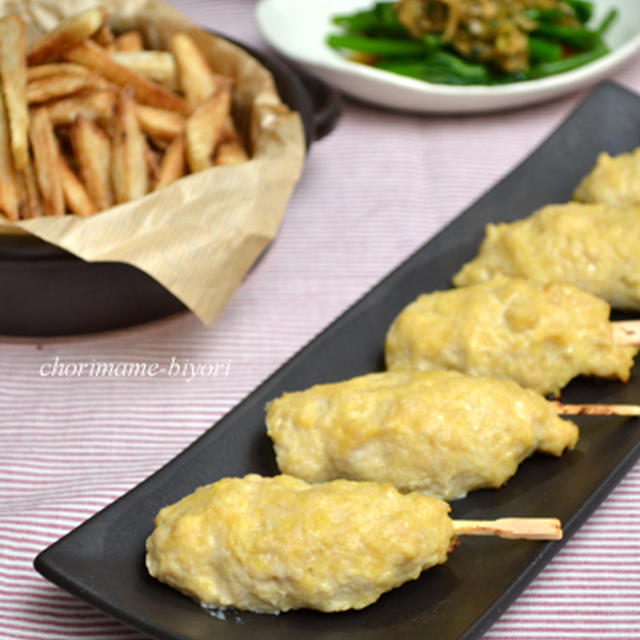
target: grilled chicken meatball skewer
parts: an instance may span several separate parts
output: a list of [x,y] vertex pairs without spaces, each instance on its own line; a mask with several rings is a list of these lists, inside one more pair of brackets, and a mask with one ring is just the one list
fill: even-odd
[[559,456],[578,441],[578,428],[573,422],[560,418],[554,405],[532,390],[524,389],[514,382],[468,376],[455,371],[429,371],[373,373],[341,382],[314,386],[304,391],[287,393],[268,404],[266,416],[267,432],[273,442],[280,471],[315,483],[341,478],[393,483],[401,491],[417,490],[446,500],[462,497],[469,491],[485,487],[499,488],[515,473],[519,464],[537,450]]
[[545,206],[527,218],[510,223],[489,224],[477,257],[463,266],[452,280],[457,287],[486,281],[499,273],[527,278],[543,283],[552,282],[564,282],[590,292],[606,300],[615,309],[640,310],[640,253],[637,249],[640,244],[640,207],[616,208],[606,204],[571,203]]
[[385,359],[389,370],[414,370],[455,369],[464,373],[513,380],[523,386],[545,394],[557,395],[570,380],[579,375],[628,380],[637,348],[633,346],[616,344],[616,336],[626,330],[625,338],[629,340],[627,324],[616,333],[610,320],[610,307],[604,300],[571,285],[559,283],[540,284],[528,280],[497,275],[489,281],[456,289],[423,294],[402,310],[390,327],[385,340]]
[[456,535],[483,534],[540,539],[558,539],[563,535],[556,519],[508,519],[491,522],[453,521],[448,517],[449,507],[445,502],[416,493],[402,495],[390,484],[362,483],[339,480],[315,486],[289,476],[263,477],[253,474],[241,478],[226,478],[197,490],[176,503],[161,509],[155,520],[155,529],[147,541],[146,564],[151,575],[209,606],[275,613],[301,608],[311,608],[327,612],[362,608],[376,601],[381,594],[418,577],[423,570],[445,562]]
[[640,147],[630,152],[620,154],[612,157],[606,152],[601,152],[598,156],[596,164],[590,173],[582,179],[574,192],[574,199],[581,202],[591,203],[598,202],[620,207],[635,206],[640,205]]

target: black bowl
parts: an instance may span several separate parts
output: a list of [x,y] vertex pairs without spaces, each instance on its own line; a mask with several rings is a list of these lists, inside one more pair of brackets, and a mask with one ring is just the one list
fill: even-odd
[[[32,236],[0,236],[0,290],[3,300],[0,310],[0,334],[7,336],[59,336],[91,333],[122,328],[162,318],[186,310],[185,305],[150,276],[133,266],[116,262],[87,262],[59,248]],[[271,71],[281,98],[292,109],[299,112],[304,126],[307,150],[317,140],[331,132],[340,116],[341,104],[339,94],[320,81],[294,71],[279,60],[235,42],[259,60]]]

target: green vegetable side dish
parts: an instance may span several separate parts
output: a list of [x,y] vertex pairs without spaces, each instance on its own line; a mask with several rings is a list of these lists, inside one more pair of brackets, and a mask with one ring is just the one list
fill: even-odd
[[346,15],[333,16],[332,22],[343,30],[342,34],[330,34],[326,40],[331,47],[348,51],[351,59],[383,70],[433,83],[456,85],[489,85],[510,83],[550,76],[580,67],[606,54],[609,50],[604,40],[605,33],[618,16],[618,9],[611,9],[597,25],[589,26],[594,14],[594,2],[586,0],[402,0],[395,2],[378,2],[369,9]]

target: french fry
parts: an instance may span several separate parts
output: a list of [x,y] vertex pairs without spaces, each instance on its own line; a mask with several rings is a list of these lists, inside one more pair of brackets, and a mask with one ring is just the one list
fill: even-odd
[[148,136],[147,137],[150,147],[163,153],[167,148],[172,140],[157,138],[155,138]]
[[26,183],[24,177],[24,172],[19,172],[15,174],[16,182],[16,188],[18,207],[18,219],[28,219],[34,217],[31,214],[28,203],[28,197]]
[[34,157],[34,166],[37,180],[42,198],[43,211],[45,215],[61,215],[65,213],[64,198],[60,176],[59,149],[47,108],[39,108],[32,113],[29,134]]
[[124,33],[116,37],[114,42],[116,51],[123,52],[131,52],[142,51],[144,48],[144,44],[142,36],[140,32],[135,30]]
[[88,75],[76,74],[59,74],[45,77],[33,80],[27,84],[26,91],[26,96],[28,104],[39,103],[64,97],[95,86],[98,78],[97,74]]
[[110,55],[118,63],[141,74],[150,80],[158,83],[172,90],[177,89],[177,70],[174,56],[170,52],[153,50],[146,51],[122,52],[116,51]]
[[146,161],[146,155],[147,144],[136,117],[134,101],[129,90],[122,91],[117,102],[114,129],[111,172],[116,203],[120,203],[129,201],[147,194],[149,186]]
[[135,104],[136,115],[143,130],[151,139],[172,140],[183,130],[186,118],[174,112],[143,105]]
[[122,88],[101,76],[93,76],[92,83],[92,88],[98,90],[107,90],[111,91],[116,95]]
[[242,145],[238,140],[230,140],[225,142],[221,142],[218,147],[215,154],[215,160],[214,164],[217,166],[231,165],[245,162],[249,159],[246,151]]
[[116,62],[110,55],[94,42],[89,40],[65,52],[64,57],[69,61],[85,65],[98,71],[108,80],[122,87],[129,85],[133,90],[136,100],[141,103],[178,112],[186,116],[192,111],[186,100],[176,94],[149,80],[143,75]]
[[95,121],[104,121],[108,120],[112,117],[116,99],[116,93],[109,90],[97,90],[48,103],[46,104],[52,123],[56,126],[72,124],[79,115]]
[[174,55],[178,71],[178,83],[181,90],[189,102],[194,106],[200,104],[212,96],[224,85],[228,84],[230,80],[213,72],[205,58],[191,37],[185,33],[177,33],[171,38],[170,48]]
[[0,72],[9,127],[12,153],[15,170],[22,170],[27,165],[29,116],[26,98],[25,23],[18,14],[12,14],[0,19]]
[[247,161],[249,157],[245,149],[240,136],[236,129],[231,115],[229,115],[225,122],[220,136],[220,140],[215,155],[215,165],[219,166],[236,164]]
[[27,165],[23,171],[17,173],[17,177],[19,196],[20,217],[24,219],[40,217],[43,213],[36,177],[30,157]]
[[186,170],[185,153],[185,143],[183,134],[178,134],[167,148],[165,152],[159,168],[157,180],[154,185],[154,191],[169,185],[185,175]]
[[28,82],[46,77],[59,75],[62,74],[77,74],[87,76],[93,72],[86,67],[72,63],[49,63],[45,64],[27,67],[26,74],[27,83]]
[[59,172],[64,197],[67,207],[71,212],[81,216],[90,216],[97,212],[96,206],[94,205],[81,182],[69,166],[62,154],[58,154]]
[[222,133],[225,122],[230,112],[231,94],[229,87],[224,87],[198,107],[185,123],[186,156],[190,170],[194,173],[213,166],[213,154]]
[[98,44],[110,52],[115,50],[115,37],[108,23],[104,22],[100,29],[93,34],[92,39]]
[[230,113],[225,120],[220,136],[220,142],[226,142],[234,140],[239,140],[240,138],[234,122],[232,117]]
[[6,216],[10,220],[15,221],[19,219],[18,198],[16,179],[10,143],[10,135],[3,95],[0,91],[0,209]]
[[27,51],[27,60],[29,65],[41,64],[55,58],[89,38],[99,30],[107,19],[107,13],[102,7],[95,7],[69,17],[61,21],[57,27],[34,42]]
[[99,211],[110,207],[113,203],[113,195],[111,185],[110,167],[111,163],[111,145],[108,137],[93,121],[82,114],[79,114],[73,124],[70,132],[71,142],[79,174],[90,198]]

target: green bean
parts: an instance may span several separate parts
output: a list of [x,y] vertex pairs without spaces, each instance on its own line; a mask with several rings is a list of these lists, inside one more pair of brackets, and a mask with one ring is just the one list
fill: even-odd
[[395,33],[407,36],[408,33],[405,27],[398,19],[395,11],[393,2],[380,2],[375,5],[375,11],[380,24],[380,28],[385,30],[388,33]]
[[373,66],[377,68],[397,74],[422,80],[426,80],[425,75],[425,63],[424,59],[414,60],[415,59],[392,60],[385,59],[375,62]]
[[365,34],[370,36],[407,37],[408,34],[405,28],[398,20],[391,2],[378,2],[371,9],[357,12],[353,14],[333,16],[332,21],[336,26],[342,27],[347,31],[353,34]]
[[349,15],[339,15],[333,16],[332,21],[333,24],[344,28],[349,32],[358,33],[367,33],[378,26],[378,20],[374,9],[366,11],[364,11]]
[[554,75],[575,69],[593,61],[609,52],[608,48],[604,43],[600,43],[592,49],[554,62],[540,63],[532,66],[526,74],[527,79],[534,79]]
[[597,28],[597,32],[600,36],[604,35],[611,25],[618,17],[618,11],[616,8],[612,8],[605,16]]
[[331,35],[326,39],[329,45],[336,48],[342,48],[378,56],[415,56],[425,52],[427,48],[425,44],[419,41],[378,38],[371,38],[349,35]]
[[530,60],[533,62],[552,62],[558,60],[562,57],[563,49],[561,45],[539,38],[531,36],[529,39],[529,48]]
[[573,27],[564,25],[540,23],[537,28],[533,33],[536,36],[541,35],[559,41],[577,48],[586,50],[595,47],[600,40],[600,35],[597,31],[593,31],[583,27]]
[[422,37],[422,41],[425,46],[429,51],[433,51],[438,49],[442,49],[444,42],[443,44],[442,36],[435,34],[427,34]]
[[592,17],[594,9],[593,3],[585,0],[564,0],[564,2],[572,8],[576,16],[582,24],[586,24]]
[[455,85],[488,84],[491,80],[491,75],[484,65],[469,63],[456,56],[443,51],[434,51],[421,60],[382,60],[376,63],[375,67],[399,74],[416,78],[421,80],[435,83]]

